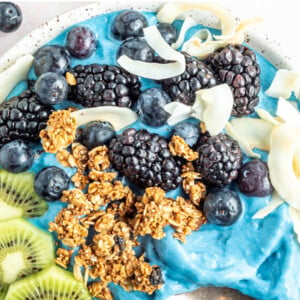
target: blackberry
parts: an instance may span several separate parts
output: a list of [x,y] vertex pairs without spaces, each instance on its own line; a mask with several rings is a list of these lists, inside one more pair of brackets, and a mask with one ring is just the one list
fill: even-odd
[[174,101],[178,101],[188,105],[193,105],[195,98],[195,92],[200,89],[213,87],[217,83],[216,79],[210,69],[201,61],[191,56],[184,52],[186,63],[186,68],[185,72],[178,76],[162,80],[162,85],[163,89],[167,92]]
[[144,188],[154,186],[160,187],[166,191],[175,189],[181,182],[181,178],[180,175],[181,171],[179,166],[172,156],[169,150],[167,141],[162,137],[157,134],[153,134],[144,129],[137,130],[133,128],[130,128],[125,130],[122,134],[117,135],[110,143],[109,148],[109,156],[111,161],[115,168],[123,173],[131,181],[137,184],[139,187]]
[[199,154],[199,158],[194,161],[194,166],[196,171],[200,173],[204,181],[209,185],[215,186],[221,188],[229,184],[238,177],[238,171],[241,165],[242,157],[242,153],[238,143],[229,136],[221,133],[215,136],[202,138],[199,146],[197,150]]
[[232,116],[238,116],[249,115],[254,111],[254,107],[259,104],[259,99],[258,95],[260,90],[260,68],[257,62],[255,53],[248,48],[242,45],[229,45],[224,48],[220,49],[209,56],[206,60],[215,74],[215,75],[220,83],[226,83],[231,87],[234,98],[234,103],[232,111]]
[[137,99],[140,93],[140,83],[137,76],[131,74],[119,67],[107,65],[92,64],[87,66],[79,65],[68,71],[73,74],[76,79],[76,85],[71,86],[69,97],[69,99],[87,107],[93,107],[106,105],[110,105],[124,107],[131,107],[132,105]]
[[39,141],[39,132],[46,127],[48,118],[53,110],[52,108],[41,103],[36,96],[31,90],[25,90],[18,96],[14,97],[0,105],[0,146],[8,142],[15,140],[21,140],[31,142]]

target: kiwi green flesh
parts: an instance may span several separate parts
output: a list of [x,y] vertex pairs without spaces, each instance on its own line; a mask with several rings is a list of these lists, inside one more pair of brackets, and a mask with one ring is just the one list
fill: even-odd
[[62,270],[62,269],[56,266],[52,266],[40,272],[18,281],[10,285],[7,295],[5,300],[43,300],[47,299],[66,300],[90,300],[93,298],[91,296],[84,286],[82,282],[77,281],[69,271]]
[[8,289],[8,285],[0,285],[0,300],[4,300]]
[[47,211],[48,207],[47,202],[42,199],[35,193],[34,188],[34,175],[31,173],[24,173],[14,174],[2,169],[0,171],[0,221],[3,220],[11,219],[20,217],[29,218],[37,217],[43,215]]
[[51,235],[41,230],[22,219],[13,219],[15,220],[4,221],[0,222],[0,286],[12,283],[16,280],[23,278],[33,273],[38,272],[53,263],[54,257],[54,248]]

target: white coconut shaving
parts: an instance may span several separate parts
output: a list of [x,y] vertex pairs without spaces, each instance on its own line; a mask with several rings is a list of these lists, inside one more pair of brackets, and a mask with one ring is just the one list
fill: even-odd
[[164,106],[164,110],[168,112],[171,116],[169,117],[167,121],[168,125],[172,126],[182,121],[191,117],[192,111],[193,113],[192,107],[176,101],[174,101]]
[[0,74],[0,103],[3,102],[15,86],[21,81],[27,79],[28,73],[32,65],[34,58],[33,56],[28,54],[28,55],[23,56],[16,60],[16,62]]
[[292,92],[295,92],[295,94],[299,99],[300,89],[300,72],[298,71],[294,71],[283,69],[279,69],[276,73],[274,78],[270,86],[266,92],[265,92],[268,96],[276,98],[282,97],[286,99],[287,99],[291,96]]
[[271,200],[267,205],[258,211],[253,215],[252,219],[262,219],[264,218],[271,213],[278,207],[282,204],[284,203],[284,202],[276,192],[274,192]]
[[300,114],[298,110],[289,102],[285,99],[281,97],[280,97],[278,101],[276,115],[281,118],[284,122],[299,124],[300,122]]
[[135,122],[138,118],[137,114],[129,108],[116,107],[110,106],[98,106],[100,107],[95,107],[83,109],[78,110],[71,113],[71,115],[75,118],[77,122],[77,126],[82,126],[80,125],[86,124],[93,121],[106,121],[112,124],[112,125],[117,131]]
[[271,123],[275,125],[279,125],[280,123],[280,121],[273,116],[267,111],[263,109],[256,109],[256,112],[260,118]]
[[132,59],[125,55],[122,55],[117,61],[120,66],[129,72],[138,76],[151,79],[157,80],[161,80],[177,76],[183,73],[186,65],[185,58],[183,54],[173,49],[164,39],[160,33],[156,26],[151,26],[144,29],[144,35],[147,42],[152,49],[162,58],[166,60],[174,61],[175,62],[163,64],[159,63],[145,62]]

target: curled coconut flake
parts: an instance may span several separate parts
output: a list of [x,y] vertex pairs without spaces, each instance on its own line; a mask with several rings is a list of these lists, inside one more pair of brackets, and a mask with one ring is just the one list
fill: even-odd
[[281,198],[293,207],[299,210],[300,208],[300,189],[299,166],[300,158],[299,160],[300,138],[300,128],[291,123],[285,123],[274,127],[271,137],[270,151],[268,158],[268,164],[271,182],[273,186]]
[[289,102],[285,99],[281,97],[279,97],[276,114],[279,117],[285,122],[288,123],[292,122],[293,123],[300,123],[300,114],[298,110]]
[[151,26],[144,29],[144,35],[147,42],[153,50],[157,52],[159,56],[166,60],[174,61],[175,62],[163,64],[159,63],[153,63],[134,60],[123,54],[117,61],[120,66],[129,72],[138,76],[151,79],[157,80],[161,80],[177,76],[183,73],[185,70],[186,63],[185,62],[185,58],[183,54],[175,50],[164,40],[156,26]]
[[33,56],[28,54],[23,56],[16,60],[16,62],[0,74],[0,103],[3,102],[15,86],[21,81],[27,79],[27,76],[33,62],[34,58]]
[[294,232],[296,233],[299,244],[300,242],[300,212],[294,208],[290,207],[289,206],[289,211],[291,219],[293,223]]
[[282,97],[287,99],[291,96],[292,92],[296,92],[295,93],[298,99],[299,98],[300,88],[300,72],[287,70],[283,69],[278,69],[273,80],[270,87],[265,92],[268,96],[276,98]]
[[176,101],[174,101],[164,106],[164,110],[170,114],[171,115],[168,119],[167,121],[168,125],[172,126],[182,121],[191,117],[192,111],[192,107]]
[[271,135],[273,129],[275,125],[267,121],[261,119],[253,118],[248,118],[235,118],[230,121],[230,123],[235,132],[239,137],[240,139],[244,140],[245,143],[249,144],[251,148],[257,148],[261,150],[269,151],[270,147],[270,143]]
[[252,219],[262,219],[264,218],[271,213],[278,207],[282,204],[284,203],[284,202],[276,192],[274,192],[270,201],[267,205],[258,211],[253,215]]
[[278,122],[280,121],[276,119],[278,118],[273,117],[269,112],[263,109],[256,109],[256,112],[260,118],[268,122],[269,122],[274,125],[278,125],[282,122]]
[[232,92],[230,88],[227,84],[223,84],[207,89],[200,90],[196,92],[196,99],[194,105],[192,106],[193,112],[191,116],[196,118],[204,122],[207,130],[211,135],[216,135],[221,132],[224,128],[230,117],[233,105],[233,97]]
[[196,22],[193,18],[189,17],[186,17],[181,27],[179,35],[177,41],[171,45],[172,48],[177,49],[184,43],[184,40],[186,33],[188,30],[198,24]]
[[240,138],[233,128],[229,122],[225,125],[225,129],[227,133],[227,134],[237,141],[242,150],[247,156],[255,158],[260,158],[260,155],[257,153],[255,153],[249,143],[244,140],[245,139]]
[[137,114],[129,108],[116,107],[110,106],[98,106],[100,107],[95,107],[83,109],[78,110],[71,113],[71,116],[77,120],[77,127],[87,123],[94,121],[106,121],[110,122],[116,131],[117,131],[135,122],[138,118]]

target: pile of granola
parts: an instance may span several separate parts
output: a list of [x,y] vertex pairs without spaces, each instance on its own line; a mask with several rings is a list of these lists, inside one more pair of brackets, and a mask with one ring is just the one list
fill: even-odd
[[[128,291],[133,290],[145,292],[151,294],[164,284],[160,267],[149,263],[143,254],[138,258],[133,248],[139,246],[137,236],[150,235],[155,239],[161,239],[165,236],[164,229],[169,224],[174,230],[173,236],[185,243],[186,236],[206,222],[202,212],[198,208],[201,200],[205,197],[206,191],[205,187],[201,182],[201,176],[193,170],[191,161],[197,158],[197,154],[180,137],[173,137],[169,145],[172,154],[183,157],[187,162],[183,167],[183,189],[189,196],[189,200],[182,197],[175,199],[166,197],[166,192],[157,187],[146,188],[143,195],[137,195],[127,186],[117,179],[117,172],[109,171],[110,165],[107,146],[102,146],[89,150],[79,143],[73,143],[67,151],[60,142],[58,146],[54,144],[59,140],[56,134],[52,133],[55,139],[48,139],[49,147],[44,142],[45,150],[56,154],[57,159],[64,167],[74,167],[78,170],[72,178],[75,189],[63,191],[61,201],[69,204],[59,212],[54,221],[49,224],[49,230],[57,233],[58,239],[62,242],[62,246],[57,251],[56,263],[65,268],[70,267],[70,263],[74,258],[73,273],[76,278],[85,282],[93,296],[99,299],[114,299],[107,285],[110,281],[118,284]],[[70,131],[70,135],[66,139],[68,143],[76,135]],[[57,123],[56,128],[60,129],[62,127]],[[62,247],[66,245],[68,249]]]

